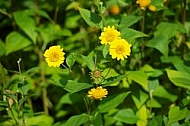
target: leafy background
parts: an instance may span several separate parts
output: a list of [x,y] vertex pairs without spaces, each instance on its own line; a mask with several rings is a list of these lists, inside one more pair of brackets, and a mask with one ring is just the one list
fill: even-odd
[[[160,126],[164,125],[175,126],[188,126],[190,122],[190,90],[190,29],[189,0],[169,0],[165,2],[162,0],[152,0],[151,4],[157,7],[157,12],[149,11],[148,6],[144,12],[137,4],[135,0],[83,1],[85,0],[27,0],[23,1],[9,0],[0,0],[0,89],[1,93],[0,98],[0,125],[46,125],[57,126],[62,125],[66,126],[89,125],[99,126],[103,125],[108,126],[117,125]],[[123,61],[118,61],[111,59],[108,53],[108,47],[99,44],[99,37],[103,28],[109,25],[114,25],[121,33],[122,38],[126,39],[132,46],[131,56]],[[86,97],[88,90],[94,86],[89,73],[93,71],[95,67],[100,68],[105,79],[102,84],[108,91],[108,96],[102,100],[91,101]],[[66,60],[64,63],[69,69],[62,67],[56,68],[52,68],[48,67],[44,60],[43,54],[46,49],[54,45],[59,45],[64,48],[66,55]],[[97,55],[97,61],[94,60]]]

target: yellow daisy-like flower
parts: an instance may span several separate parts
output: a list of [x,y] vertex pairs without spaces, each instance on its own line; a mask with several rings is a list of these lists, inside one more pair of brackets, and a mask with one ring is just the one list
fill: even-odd
[[62,64],[64,62],[65,56],[64,58],[65,53],[63,52],[63,48],[62,48],[58,45],[56,46],[52,46],[48,49],[45,51],[44,55],[45,59],[48,64],[48,66],[53,67],[51,66],[55,67],[59,67],[61,63]]
[[128,43],[125,39],[118,39],[110,45],[110,47],[109,52],[113,59],[117,58],[117,60],[125,60],[123,59],[128,57],[126,56],[129,56],[131,52],[131,49],[130,48],[132,45]]
[[105,98],[108,93],[107,89],[106,89],[101,86],[100,86],[96,88],[92,88],[89,92],[88,90],[88,97],[98,100],[99,98],[101,101],[104,96]]
[[116,40],[116,38],[117,40],[120,35],[120,32],[116,30],[114,26],[110,27],[109,25],[108,27],[104,27],[104,32],[102,32],[100,37],[98,38],[101,40],[101,44],[107,44],[108,43],[109,44]]
[[139,6],[142,8],[140,9],[145,9],[145,7],[149,5],[151,2],[151,0],[137,0],[136,3],[140,5]]

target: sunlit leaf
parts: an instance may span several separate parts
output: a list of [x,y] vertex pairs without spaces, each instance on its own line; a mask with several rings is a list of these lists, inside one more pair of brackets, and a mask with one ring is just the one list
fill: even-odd
[[166,69],[166,70],[168,77],[173,84],[177,86],[180,86],[181,87],[190,89],[190,74],[183,72],[174,70]]
[[28,46],[32,44],[32,42],[25,37],[20,34],[21,33],[15,32],[11,32],[6,38],[6,54],[8,55],[10,53],[23,49]]
[[169,119],[168,125],[169,124],[183,119],[187,116],[187,113],[188,115],[190,111],[186,108],[182,109],[181,109],[177,106],[170,108],[168,117]]
[[148,78],[144,71],[131,71],[127,72],[128,74],[127,78],[134,81],[142,86],[143,88],[148,89]]
[[76,115],[69,118],[64,126],[79,126],[83,124],[88,121],[88,115],[86,114],[82,114],[80,115]]
[[39,116],[34,116],[30,118],[27,119],[26,124],[26,125],[30,126],[28,125],[36,125],[40,126],[43,125],[48,126],[52,126],[53,122],[54,121],[52,117],[47,115],[37,115]]
[[139,121],[137,122],[137,126],[146,126],[148,121],[147,122],[148,116],[147,109],[145,105],[143,105],[139,110],[137,113],[138,118],[139,116]]

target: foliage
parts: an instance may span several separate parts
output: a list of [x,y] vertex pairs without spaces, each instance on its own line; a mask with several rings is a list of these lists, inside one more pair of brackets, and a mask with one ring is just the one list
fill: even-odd
[[[0,7],[0,83],[0,125],[35,125],[58,126],[62,125],[75,126],[83,125],[86,126],[113,126],[117,125],[158,126],[187,126],[190,122],[190,46],[190,12],[189,8],[190,4],[190,0],[155,0],[149,1],[143,4],[143,0],[138,0],[138,5],[136,0],[98,0],[88,1],[80,0],[76,1],[58,0],[32,0],[19,1],[13,0],[0,0]],[[108,26],[117,30],[118,35],[116,39],[123,39],[123,41],[129,43],[129,48],[125,47],[119,49],[128,49],[127,56],[123,53],[122,58],[114,59],[110,54],[110,50],[111,44],[102,45],[100,38],[104,30]],[[56,46],[60,47],[60,57],[64,56],[59,63],[61,67],[49,67],[44,56],[45,51],[52,46]],[[95,89],[96,97],[100,95],[95,88],[100,86],[103,93],[100,98],[96,99],[92,97],[88,97],[88,93],[91,89]],[[120,55],[115,53],[115,57]],[[115,52],[119,51],[115,48]],[[108,35],[112,33],[105,33]]]

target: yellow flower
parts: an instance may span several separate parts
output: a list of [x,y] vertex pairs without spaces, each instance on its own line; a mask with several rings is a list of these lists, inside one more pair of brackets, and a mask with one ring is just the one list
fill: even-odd
[[157,10],[156,6],[152,5],[149,5],[148,7],[150,11],[156,12]]
[[97,89],[93,88],[89,91],[88,92],[88,97],[98,100],[97,99],[103,100],[102,99],[104,96],[105,98],[108,93],[107,89],[102,88],[102,86],[98,86],[100,87],[95,88]]
[[146,6],[147,6],[152,2],[149,0],[137,0],[136,3],[140,5],[138,6],[142,7],[140,8],[144,10]]
[[48,66],[59,67],[61,63],[62,64],[64,62],[65,56],[64,58],[65,53],[61,51],[63,51],[63,47],[62,49],[59,45],[57,46],[52,46],[48,49],[45,51],[44,55],[45,59],[48,64]]
[[110,47],[109,52],[113,59],[117,58],[117,60],[125,60],[123,59],[128,57],[126,56],[129,56],[131,52],[131,49],[130,48],[132,45],[128,43],[125,39],[118,39],[110,45]]
[[114,26],[110,27],[109,25],[108,27],[104,27],[104,32],[102,32],[100,37],[98,38],[101,40],[101,44],[107,44],[108,43],[109,44],[117,39],[118,39],[119,35],[120,37],[120,32],[116,30]]

